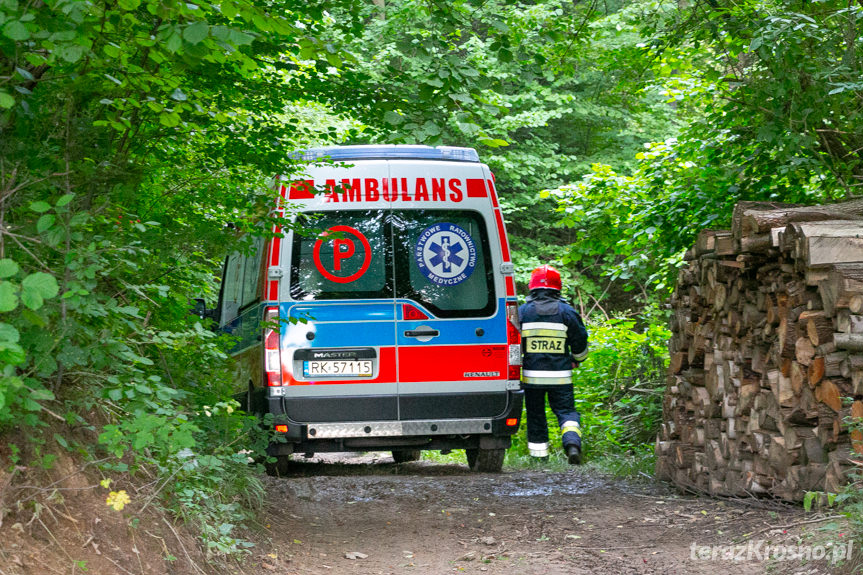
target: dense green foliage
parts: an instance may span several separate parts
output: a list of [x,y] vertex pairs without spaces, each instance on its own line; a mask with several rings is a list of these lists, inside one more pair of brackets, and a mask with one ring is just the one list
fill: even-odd
[[727,224],[733,202],[743,198],[812,202],[851,195],[861,184],[861,8],[836,2],[698,0],[694,3],[465,0],[442,3],[399,0],[312,2],[249,0],[186,3],[122,0],[115,4],[62,0],[34,3],[0,0],[0,431],[23,425],[31,441],[2,452],[16,464],[49,465],[53,450],[68,449],[102,461],[103,472],[121,478],[146,466],[161,476],[148,496],[198,524],[213,553],[234,553],[244,548],[233,527],[255,503],[259,487],[242,449],[259,449],[268,439],[228,401],[226,342],[188,312],[193,297],[216,298],[218,262],[273,202],[266,178],[291,171],[286,152],[309,144],[395,142],[476,146],[492,168],[507,216],[520,281],[539,262],[561,266],[568,296],[589,320],[594,352],[575,377],[590,453],[643,451],[658,421],[665,355],[662,304],[681,253],[701,227]]
[[[689,6],[659,5],[643,31],[652,36],[643,53],[658,78],[651,84],[667,96],[687,125],[674,137],[649,144],[635,156],[635,167],[619,164],[595,166],[579,183],[555,190],[567,225],[576,227],[583,238],[596,231],[594,224],[613,223],[605,241],[575,242],[568,255],[577,261],[589,255],[618,259],[625,268],[642,270],[638,280],[664,289],[675,255],[690,245],[699,229],[729,225],[732,206],[739,200],[768,200],[810,203],[851,196],[863,184],[861,112],[861,7],[839,2],[718,2],[703,0]],[[587,222],[582,217],[581,206],[589,206]],[[615,246],[613,255],[606,247]]]

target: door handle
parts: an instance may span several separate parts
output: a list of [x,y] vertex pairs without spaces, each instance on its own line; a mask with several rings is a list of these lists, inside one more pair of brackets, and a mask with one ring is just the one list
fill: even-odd
[[406,337],[436,337],[440,335],[440,331],[431,329],[426,329],[422,330],[418,329],[419,330],[407,330],[403,332]]

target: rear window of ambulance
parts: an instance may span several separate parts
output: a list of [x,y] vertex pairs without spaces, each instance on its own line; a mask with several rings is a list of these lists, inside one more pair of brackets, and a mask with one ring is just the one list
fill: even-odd
[[411,299],[423,305],[439,317],[463,317],[492,315],[496,306],[488,236],[483,219],[479,213],[456,210],[395,210],[393,216],[397,297]]
[[386,211],[381,210],[331,212],[309,215],[307,227],[325,230],[321,235],[307,238],[295,232],[292,250],[290,296],[295,300],[339,299],[373,299],[393,297],[390,231]]
[[480,213],[460,210],[366,210],[330,212],[310,215],[307,226],[326,231],[320,235],[305,237],[295,232],[293,241],[290,291],[293,300],[371,299],[396,298],[410,299],[424,306],[437,317],[450,318],[492,315],[496,308],[489,242],[485,223]]

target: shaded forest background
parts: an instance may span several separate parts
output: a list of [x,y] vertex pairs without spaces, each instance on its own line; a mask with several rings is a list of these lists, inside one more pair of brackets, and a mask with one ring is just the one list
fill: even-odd
[[[198,525],[202,539],[214,554],[241,554],[246,547],[234,527],[253,516],[259,485],[240,448],[261,449],[268,437],[228,399],[226,342],[189,312],[192,297],[216,300],[220,260],[274,201],[267,179],[294,171],[286,152],[311,145],[366,143],[446,144],[476,147],[497,177],[521,283],[536,264],[550,262],[563,270],[566,294],[589,320],[593,355],[574,377],[591,452],[636,459],[632,469],[650,468],[650,447],[660,415],[666,353],[665,303],[684,250],[701,228],[728,226],[733,203],[742,199],[814,203],[855,196],[863,183],[861,111],[863,104],[863,8],[851,2],[727,0],[664,1],[338,0],[325,2],[118,0],[114,2],[0,0],[0,427],[5,435],[0,455],[13,477],[50,466],[59,449],[77,454],[122,484],[145,468],[162,478],[155,502]],[[511,455],[513,461],[526,452],[522,435]]]

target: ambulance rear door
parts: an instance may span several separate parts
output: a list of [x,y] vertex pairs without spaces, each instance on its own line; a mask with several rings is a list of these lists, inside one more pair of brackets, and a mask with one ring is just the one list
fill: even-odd
[[[380,186],[386,178],[388,166],[386,160],[362,160],[343,165],[310,167],[308,183],[325,192],[312,195],[295,189],[288,199],[302,199],[301,227],[317,229],[310,237],[293,232],[289,252],[289,301],[282,304],[282,316],[292,318],[282,335],[283,391],[285,412],[292,421],[308,423],[398,420],[394,290],[390,214],[390,203]],[[337,436],[346,430],[327,430],[322,426],[316,436],[323,440],[328,432]]]
[[399,184],[401,192],[392,202],[392,220],[396,299],[396,325],[399,408],[400,420],[488,418],[501,415],[507,407],[507,339],[500,243],[492,202],[491,181],[486,182],[487,168],[478,162],[414,161],[390,161],[390,178]]

